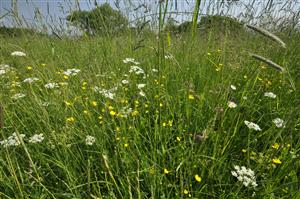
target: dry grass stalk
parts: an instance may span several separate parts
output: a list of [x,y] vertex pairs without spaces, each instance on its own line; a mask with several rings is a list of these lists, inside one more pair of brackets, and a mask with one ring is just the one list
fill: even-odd
[[275,69],[281,72],[284,72],[285,70],[283,67],[264,57],[254,54],[250,54],[252,57],[256,59],[265,63]]
[[247,24],[246,26],[251,29],[268,38],[276,42],[284,48],[286,48],[286,44],[278,37],[272,33],[262,28],[254,26]]

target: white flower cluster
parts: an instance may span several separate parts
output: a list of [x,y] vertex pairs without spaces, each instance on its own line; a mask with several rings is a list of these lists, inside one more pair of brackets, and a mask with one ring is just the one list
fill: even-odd
[[57,83],[48,83],[44,85],[45,88],[50,89],[59,88],[59,84]]
[[129,81],[125,79],[126,80],[122,80],[121,83],[125,85],[125,84],[129,84]]
[[67,69],[67,70],[63,72],[63,74],[69,76],[73,76],[77,75],[77,72],[78,74],[81,70],[73,68],[71,69]]
[[23,52],[19,51],[15,51],[11,53],[11,56],[19,56],[22,57],[27,55]]
[[42,133],[40,134],[36,134],[29,138],[29,142],[32,143],[38,143],[43,141],[44,139],[44,137]]
[[245,125],[250,129],[254,129],[256,131],[261,131],[261,128],[259,127],[260,126],[252,122],[246,121],[244,121]]
[[126,106],[124,107],[120,110],[120,114],[122,114],[125,118],[129,117],[127,116],[130,115],[132,111],[132,108]]
[[236,170],[232,171],[231,170],[231,174],[238,179],[238,181],[242,182],[244,186],[248,187],[252,187],[254,188],[258,186],[258,184],[256,182],[255,174],[253,170],[249,169],[248,170],[245,166],[241,166],[235,165],[234,168]]
[[237,106],[237,104],[235,102],[231,101],[229,101],[228,104],[227,104],[229,108],[236,108]]
[[106,90],[108,89],[103,89],[96,86],[95,85],[94,90],[95,92],[99,93],[105,97],[110,99],[114,99],[115,95],[115,91],[117,90],[117,87],[111,88],[113,89],[110,89]]
[[11,98],[15,100],[25,97],[26,95],[22,93],[18,93],[14,95],[11,97]]
[[39,80],[40,79],[34,77],[32,78],[27,78],[22,81],[25,83],[30,83],[30,84]]
[[129,73],[134,73],[138,75],[141,74],[145,74],[144,70],[138,66],[131,66],[130,71],[129,69]]
[[142,89],[147,85],[145,84],[137,84],[137,88],[140,90],[139,95],[143,97],[145,97],[145,94]]
[[11,70],[11,67],[8,66],[10,65],[2,64],[0,66],[0,76],[3,75]]
[[267,97],[274,99],[276,98],[276,95],[274,93],[270,92],[266,92],[265,91],[264,96]]
[[87,135],[85,140],[86,144],[87,145],[91,146],[92,145],[95,143],[96,139],[95,137],[88,135]]
[[0,143],[3,147],[16,146],[20,145],[21,144],[21,140],[25,137],[25,134],[21,134],[17,135],[18,134],[14,132],[13,134],[6,139],[2,141],[0,141]]
[[275,124],[277,128],[281,128],[284,127],[284,121],[282,119],[278,118],[274,119],[273,120],[274,125]]
[[232,85],[230,85],[230,87],[232,90],[236,90],[236,86]]
[[123,63],[127,64],[128,63],[132,63],[136,65],[137,65],[141,64],[138,62],[133,58],[125,58],[123,61]]

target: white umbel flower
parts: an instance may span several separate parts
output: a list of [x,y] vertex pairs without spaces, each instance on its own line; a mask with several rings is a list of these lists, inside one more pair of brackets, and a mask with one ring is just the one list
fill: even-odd
[[0,143],[3,147],[16,146],[20,145],[21,144],[21,140],[25,137],[25,134],[21,134],[17,135],[18,134],[14,132],[13,134],[6,139],[2,141],[0,141]]
[[85,140],[86,144],[87,145],[91,146],[95,143],[96,139],[95,137],[88,135],[87,135]]
[[125,85],[125,84],[129,84],[129,81],[127,80],[122,80],[121,83]]
[[140,89],[144,88],[146,85],[147,84],[137,84],[137,88]]
[[44,137],[42,133],[40,134],[36,134],[29,138],[29,142],[32,143],[38,143],[43,141],[44,139]]
[[232,90],[236,90],[236,86],[232,85],[230,85],[230,86]]
[[144,74],[144,70],[141,68],[137,66],[131,66],[130,71],[129,69],[129,73],[134,73],[138,75],[140,74]]
[[19,51],[15,51],[11,53],[11,56],[17,56],[22,57],[27,55],[23,52]]
[[39,79],[34,77],[32,78],[27,78],[22,81],[25,83],[30,83],[30,84],[34,82],[39,80]]
[[59,84],[57,83],[48,83],[44,85],[46,87],[44,88],[50,89],[59,88]]
[[15,100],[25,97],[26,95],[22,93],[18,93],[14,95],[11,97],[11,98]]
[[128,63],[132,63],[136,65],[137,65],[141,64],[138,62],[133,58],[125,58],[123,61],[123,63],[127,64]]
[[236,165],[234,167],[234,171],[231,171],[232,176],[236,177],[238,180],[238,181],[242,182],[243,185],[247,187],[252,187],[254,188],[258,186],[258,184],[257,184],[254,171],[250,169],[248,169],[244,166],[240,166]]
[[259,127],[260,126],[252,122],[246,121],[244,121],[245,125],[250,129],[254,129],[256,131],[261,131],[261,128]]
[[281,128],[284,127],[284,121],[282,119],[278,118],[274,119],[273,120],[274,125],[275,124],[277,128]]
[[67,69],[67,70],[63,72],[63,74],[69,76],[74,76],[78,74],[76,73],[78,73],[82,70],[73,68],[71,69]]
[[267,97],[274,99],[276,98],[276,95],[274,93],[270,92],[266,92],[265,91],[264,96]]
[[230,100],[227,104],[229,108],[236,108],[237,106],[237,104],[235,102],[231,101]]

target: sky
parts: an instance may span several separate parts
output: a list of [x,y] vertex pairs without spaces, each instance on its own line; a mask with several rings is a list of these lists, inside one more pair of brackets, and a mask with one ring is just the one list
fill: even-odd
[[[153,19],[157,18],[157,16],[152,14],[158,12],[157,0],[77,0],[0,0],[0,26],[25,26],[36,27],[51,26],[57,29],[64,29],[68,28],[66,21],[66,16],[73,10],[89,10],[95,7],[95,1],[100,5],[106,2],[110,4],[113,8],[117,8],[118,4],[120,10],[131,20],[148,15]],[[256,0],[252,10],[247,10],[247,6],[254,0],[241,0],[229,8],[225,5],[221,5],[216,3],[218,0],[213,1],[211,0],[201,0],[202,3],[200,13],[205,14],[207,13],[212,14],[220,13],[223,9],[223,14],[236,17],[242,16],[239,14],[245,14],[260,15],[261,9],[267,6],[267,0]],[[177,14],[172,13],[172,18],[180,22],[188,20],[191,20],[193,8],[195,4],[195,0],[169,0],[169,11],[173,12],[177,12]],[[274,3],[278,3],[279,7],[287,2],[291,2],[284,6],[290,6],[289,9],[295,11],[300,10],[300,0],[273,0]],[[17,2],[18,15],[22,18],[21,22],[16,22],[10,11],[13,11],[13,1]],[[289,14],[285,12],[275,12],[275,10],[271,10],[274,16],[279,17]],[[142,4],[147,6],[138,8],[138,6]],[[214,5],[209,4],[209,2],[214,2]],[[2,17],[9,12],[11,14]],[[148,12],[143,12],[147,10],[151,10]],[[190,12],[188,13],[181,13],[183,12]],[[137,7],[138,9],[134,11]]]

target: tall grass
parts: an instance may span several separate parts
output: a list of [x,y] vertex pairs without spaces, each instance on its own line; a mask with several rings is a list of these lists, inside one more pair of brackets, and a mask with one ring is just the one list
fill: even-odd
[[[156,34],[144,36],[144,46],[134,51],[135,38],[130,33],[108,39],[104,37],[54,38],[37,35],[26,35],[13,38],[1,37],[0,64],[7,64],[12,68],[0,77],[1,89],[0,98],[3,109],[3,126],[0,141],[6,140],[14,132],[27,135],[19,146],[0,147],[1,157],[0,194],[1,198],[249,198],[299,198],[299,127],[300,123],[299,76],[300,50],[298,46],[299,36],[289,37],[283,35],[287,45],[286,49],[277,48],[252,32],[211,29],[207,31],[198,30],[194,38],[190,37],[191,32],[177,36],[169,34],[169,39],[162,30],[157,41]],[[246,187],[231,174],[235,165],[245,166],[255,172],[257,187]],[[289,68],[290,74],[280,73],[248,56],[248,52],[254,52],[279,64],[285,68]],[[124,63],[123,60],[131,56],[145,72],[145,76],[128,72],[134,63]],[[114,99],[110,99],[95,91],[95,86],[108,90],[118,86]],[[45,138],[41,143],[30,143],[28,138],[42,132]],[[65,76],[64,71],[71,68],[76,68],[81,70],[76,76]],[[262,130],[256,131],[247,127],[244,121],[250,121],[259,125]],[[12,51],[25,51],[26,57],[11,57]],[[51,82],[59,83],[59,88],[46,89],[45,84]],[[96,141],[91,145],[87,145],[85,140],[87,135],[95,137]],[[284,122],[284,127],[277,127],[273,120],[280,117]],[[40,79],[30,84],[22,81],[30,76]],[[123,108],[132,108],[132,112],[125,118]],[[18,93],[24,93],[25,97],[17,99],[11,98]],[[161,14],[159,20],[163,27],[163,5],[161,3]],[[276,94],[274,99],[264,95],[269,92]],[[238,107],[230,108],[228,102],[234,102]],[[138,89],[136,84],[145,84],[144,88]],[[130,84],[123,84],[121,80],[128,80]],[[141,90],[145,93],[145,97],[140,95]]]

